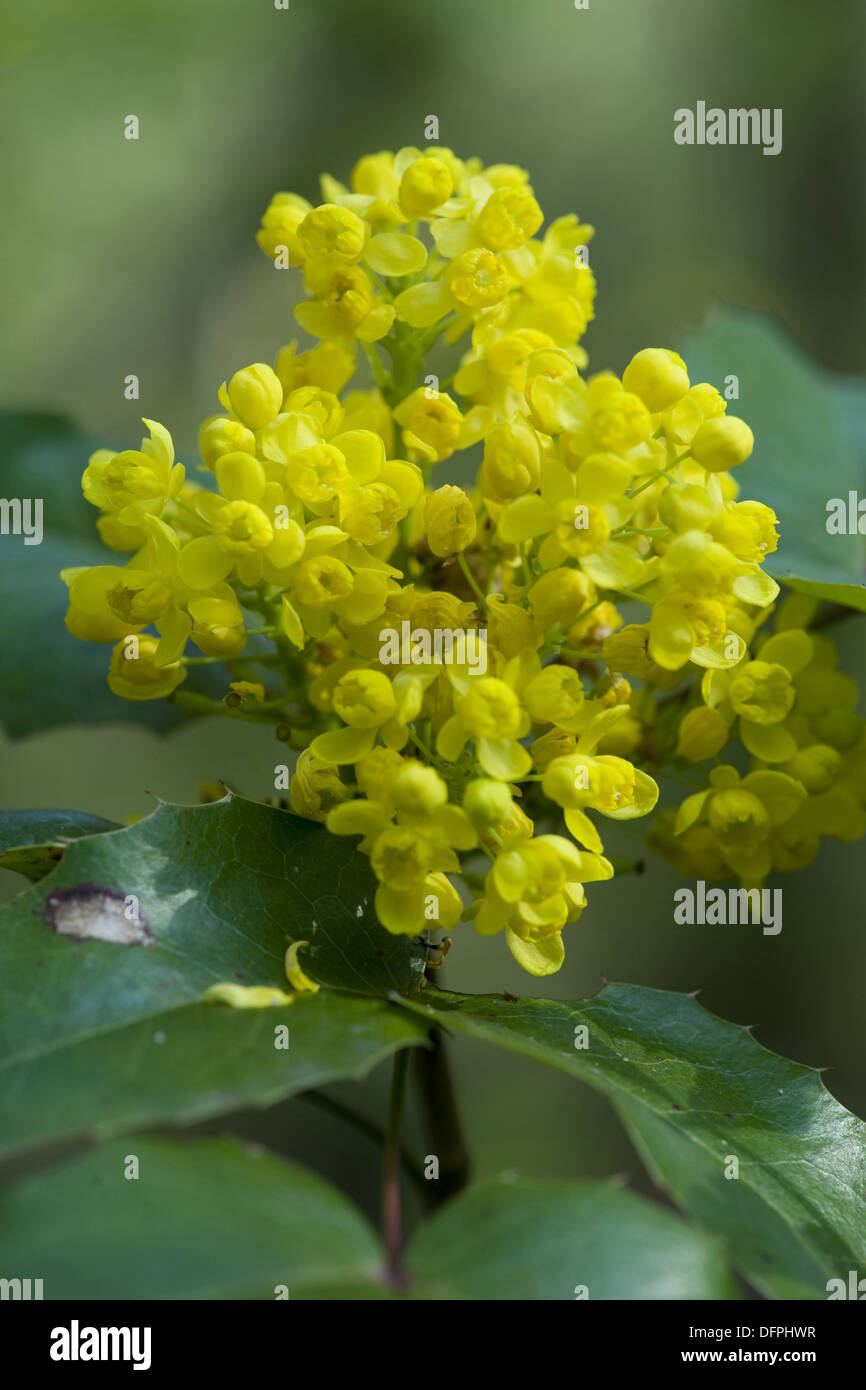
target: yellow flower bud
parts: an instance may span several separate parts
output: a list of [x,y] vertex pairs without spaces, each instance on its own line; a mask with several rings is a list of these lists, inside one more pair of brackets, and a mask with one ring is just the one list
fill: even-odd
[[729,736],[729,723],[717,709],[703,706],[688,711],[680,726],[678,742],[676,751],[677,755],[698,762],[716,756],[726,744]]
[[595,602],[596,592],[595,587],[587,575],[578,570],[562,567],[550,571],[539,578],[527,592],[533,613],[544,629],[556,623],[565,628],[571,626],[585,609]]
[[[661,521],[675,532],[681,534],[694,529],[703,530],[708,526],[714,514],[715,506],[706,489],[696,484],[685,485],[673,484],[665,488],[658,502],[658,511]],[[724,544],[723,536],[716,537]]]
[[690,385],[685,363],[681,357],[671,350],[660,348],[646,348],[636,354],[623,372],[622,383],[625,390],[638,396],[653,414],[668,409],[688,391]]
[[446,803],[448,798],[447,786],[437,771],[414,761],[405,763],[395,778],[391,790],[393,802],[399,812],[410,816],[425,817]]
[[524,703],[531,716],[537,721],[554,723],[566,728],[580,713],[584,700],[584,692],[578,672],[571,667],[559,665],[552,665],[545,668],[528,683],[523,693]]
[[224,454],[237,451],[255,455],[256,446],[254,433],[238,420],[234,420],[227,416],[214,416],[204,421],[199,434],[199,447],[203,461],[209,468],[214,469],[217,462]]
[[815,731],[824,742],[843,752],[850,750],[860,741],[864,726],[864,720],[852,710],[841,708],[818,714],[814,719]]
[[307,352],[297,353],[297,342],[293,342],[282,349],[277,357],[275,370],[287,394],[301,387],[314,386],[337,395],[351,378],[355,370],[355,355],[346,343],[333,340],[322,342]]
[[503,680],[495,677],[482,677],[473,679],[468,693],[461,701],[459,709],[460,718],[469,736],[475,739],[505,739],[517,736],[521,728],[521,710],[516,694]]
[[273,259],[278,255],[282,247],[287,247],[290,266],[301,266],[306,258],[298,236],[298,230],[305,217],[310,210],[310,204],[304,199],[294,194],[281,192],[274,195],[263,216],[261,227],[257,235],[257,241],[265,253]]
[[371,866],[380,882],[396,889],[407,889],[425,878],[433,866],[433,843],[413,828],[405,826],[391,826],[383,830],[376,840],[371,853]]
[[283,387],[273,369],[264,363],[255,363],[234,373],[226,389],[231,408],[242,423],[252,430],[262,429],[274,419],[281,410],[283,399]]
[[123,698],[135,701],[163,698],[170,694],[186,677],[185,669],[177,662],[157,667],[154,660],[160,639],[147,634],[141,636],[126,638],[117,643],[112,652],[108,677],[108,683],[111,690]]
[[445,485],[428,496],[425,503],[424,522],[428,545],[434,555],[445,557],[465,550],[475,539],[477,528],[476,516],[471,501],[462,489],[454,485]]
[[800,749],[787,765],[785,770],[791,776],[800,781],[809,793],[813,795],[827,791],[837,779],[843,771],[843,761],[840,753],[836,749],[825,744],[818,743]]
[[207,656],[229,656],[241,652],[246,645],[246,634],[242,612],[233,594],[229,589],[230,597],[204,596],[190,600],[188,607],[193,624],[190,636],[195,645]]
[[602,646],[602,655],[610,670],[624,673],[645,680],[651,675],[654,665],[648,655],[648,644],[650,633],[649,625],[628,624],[620,631],[607,637]]
[[451,196],[453,185],[450,169],[444,161],[430,154],[414,160],[403,173],[399,189],[399,200],[402,207],[410,216],[425,216],[441,205]]
[[464,794],[463,807],[473,824],[480,829],[495,826],[507,819],[515,807],[507,784],[491,779],[476,779],[468,784]]
[[754,445],[754,436],[748,425],[737,417],[726,416],[706,421],[700,426],[692,441],[691,448],[692,457],[703,467],[712,472],[724,472],[744,462],[751,455]]
[[503,501],[523,495],[536,489],[539,483],[541,467],[541,453],[537,434],[527,422],[516,417],[512,422],[496,424],[485,437],[483,463],[478,482],[483,494],[497,501]]

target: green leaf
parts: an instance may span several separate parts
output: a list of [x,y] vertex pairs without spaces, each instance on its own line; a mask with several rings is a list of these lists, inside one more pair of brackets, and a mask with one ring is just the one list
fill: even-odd
[[739,399],[729,403],[729,412],[743,417],[754,431],[756,444],[752,458],[735,472],[744,497],[766,502],[777,514],[781,539],[778,550],[768,558],[766,569],[789,587],[866,611],[866,543],[861,535],[830,535],[827,531],[827,503],[832,498],[848,499],[849,491],[864,493],[866,385],[843,378],[835,379],[820,370],[772,317],[725,307],[720,309],[705,329],[688,335],[682,349],[693,381],[707,380],[723,391],[726,377],[734,373],[739,378]]
[[[0,721],[13,737],[67,723],[133,719],[159,729],[175,727],[187,717],[179,708],[164,700],[136,702],[125,701],[110,691],[106,679],[110,646],[77,640],[66,629],[67,588],[59,578],[61,569],[127,561],[104,546],[95,527],[99,512],[84,501],[79,481],[90,454],[100,445],[79,433],[66,419],[52,415],[0,412],[0,470],[5,498],[43,499],[43,538],[40,545],[25,545],[23,536],[0,536],[0,648],[3,652],[4,677],[0,691]],[[224,693],[225,681],[220,685],[216,667],[202,667],[185,688],[198,687],[216,695]]]
[[[39,1270],[45,1299],[273,1299],[277,1285],[286,1285],[291,1299],[373,1299],[397,1296],[385,1283],[381,1247],[364,1219],[339,1192],[303,1169],[230,1140],[179,1142],[135,1136],[99,1147],[63,1165],[17,1184],[0,1196],[0,1237],[8,1270]],[[572,1300],[576,1285],[586,1285],[590,1299],[718,1299],[738,1296],[715,1242],[689,1229],[678,1217],[611,1184],[515,1181],[506,1176],[479,1185],[451,1203],[414,1236],[406,1256],[410,1299]],[[133,1156],[138,1162],[138,1178],[129,1176]]]
[[[51,873],[0,912],[0,1135],[18,1147],[101,1124],[107,1131],[129,1123],[233,1109],[251,1099],[266,1102],[327,1078],[359,1074],[395,1047],[418,1039],[419,1029],[404,1030],[388,1006],[360,1012],[321,993],[277,1011],[238,1018],[225,1004],[200,1004],[208,986],[222,981],[287,988],[283,958],[289,941],[309,941],[300,958],[304,971],[324,986],[362,996],[414,991],[423,970],[424,948],[386,932],[375,918],[372,903],[375,882],[366,859],[349,843],[313,823],[271,807],[232,796],[213,804],[190,808],[162,803],[152,815],[130,827],[73,841]],[[289,1053],[272,1054],[276,1018],[300,1030]],[[102,938],[119,930],[130,945]]]
[[[274,1299],[276,1286],[287,1285],[290,1297],[319,1285],[352,1284],[375,1286],[380,1279],[381,1257],[377,1238],[359,1211],[335,1188],[302,1168],[229,1140],[181,1143],[137,1137],[99,1147],[55,1170],[44,1172],[6,1191],[0,1200],[0,1224],[5,1263],[10,1271],[39,1271],[45,1299]],[[138,1157],[138,1179],[124,1177],[131,1155]]]
[[[725,1237],[734,1260],[758,1288],[781,1297],[825,1297],[826,1280],[866,1266],[866,1125],[843,1108],[824,1087],[818,1072],[768,1052],[743,1028],[709,1014],[692,996],[622,984],[610,984],[592,999],[569,1002],[535,999],[510,1002],[501,996],[461,996],[426,988],[420,1000],[403,1000],[407,1008],[450,1029],[544,1062],[593,1085],[614,1100],[656,1174],[680,1204]],[[739,1159],[739,1178],[725,1178],[727,1156]],[[587,1029],[585,1049],[580,1046],[582,1025]]]
[[611,1184],[523,1180],[506,1174],[479,1184],[449,1203],[414,1235],[407,1256],[407,1266],[413,1275],[443,1296],[466,1299],[519,1300],[659,1300],[731,1299],[739,1296],[718,1243],[696,1232],[671,1212]]
[[66,844],[73,839],[121,828],[116,823],[92,814],[66,810],[0,810],[0,868],[19,873],[36,882],[50,871],[65,852]]
[[[185,1125],[252,1105],[267,1106],[292,1095],[342,1079],[360,1079],[401,1046],[424,1043],[425,1031],[418,1021],[384,1001],[323,990],[316,995],[299,995],[291,1006],[246,1011],[205,1004],[186,1005],[87,1036],[59,1048],[14,1061],[8,1075],[0,1069],[0,1149],[5,1155],[61,1139],[105,1137],[158,1124]],[[288,1029],[288,1048],[277,1047],[278,1029]]]

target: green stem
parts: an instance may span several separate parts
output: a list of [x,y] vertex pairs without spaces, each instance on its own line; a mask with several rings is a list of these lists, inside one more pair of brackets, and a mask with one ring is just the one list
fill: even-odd
[[[385,1146],[385,1135],[379,1126],[359,1112],[326,1094],[315,1090],[302,1093],[300,1099],[309,1103],[347,1124],[381,1148]],[[403,1166],[413,1183],[426,1201],[430,1200],[430,1185],[424,1178],[423,1168],[405,1146],[400,1144],[400,1155]]]
[[649,536],[664,535],[669,533],[670,528],[666,527],[652,528],[642,528],[623,526],[616,529],[610,533],[610,539],[616,539],[634,536]]
[[486,597],[472,574],[465,557],[464,552],[458,552],[458,563],[466,579],[479,602],[483,614],[487,615],[487,606]]
[[[648,476],[647,480],[638,487],[632,490],[627,491],[626,495],[630,500],[637,496],[668,472],[668,467],[655,470]],[[675,465],[669,465],[670,468]]]
[[168,699],[191,714],[206,716],[226,717],[270,725],[291,725],[294,719],[287,710],[276,708],[263,709],[261,706],[255,709],[233,708],[210,698],[191,691],[175,690]]
[[363,341],[362,346],[371,368],[376,383],[380,390],[384,394],[393,388],[393,382],[374,346]]
[[650,601],[647,597],[631,589],[620,587],[612,589],[612,592],[618,593],[635,600],[639,601],[647,606],[651,606]]
[[598,660],[603,658],[600,652],[581,651],[560,647],[557,654],[576,660]]
[[406,1288],[408,1281],[402,1266],[403,1231],[402,1226],[402,1206],[400,1176],[400,1134],[408,1061],[408,1049],[401,1049],[394,1057],[390,1098],[384,1148],[382,1201],[382,1234],[386,1257],[386,1275],[395,1288]]
[[430,1032],[430,1047],[412,1049],[431,1153],[439,1159],[439,1179],[432,1184],[434,1201],[440,1204],[463,1189],[468,1182],[470,1163],[459,1117],[444,1035],[437,1027]]

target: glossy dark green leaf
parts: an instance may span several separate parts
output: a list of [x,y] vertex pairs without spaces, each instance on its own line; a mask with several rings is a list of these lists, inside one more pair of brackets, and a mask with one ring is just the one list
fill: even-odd
[[0,1071],[0,1150],[4,1155],[68,1138],[97,1138],[163,1124],[184,1125],[250,1106],[265,1106],[337,1080],[361,1078],[400,1047],[424,1043],[425,1031],[419,1020],[382,1001],[324,989],[315,995],[299,995],[291,1005],[258,1010],[239,1010],[221,1005],[190,1003],[17,1061]]
[[[5,1141],[18,1147],[101,1124],[108,1131],[127,1124],[231,1109],[249,1101],[267,1101],[338,1075],[358,1075],[401,1043],[418,1038],[385,1003],[367,1011],[322,993],[279,1011],[300,1030],[292,1052],[273,1055],[274,1013],[234,1016],[228,1005],[200,1003],[210,985],[221,982],[287,988],[283,957],[290,941],[309,941],[300,958],[309,976],[332,990],[370,996],[415,990],[423,967],[424,949],[386,932],[376,920],[371,901],[375,884],[367,860],[347,840],[329,835],[322,826],[269,806],[232,797],[211,805],[184,807],[161,804],[153,815],[120,831],[74,840],[51,873],[0,912],[0,1103]],[[119,928],[130,945],[83,934],[116,934]]]
[[92,814],[65,810],[6,810],[0,811],[0,868],[16,872],[36,882],[50,871],[62,856],[67,845],[71,840],[120,828],[117,823]]
[[419,1280],[453,1298],[495,1300],[685,1300],[728,1299],[739,1297],[719,1243],[693,1230],[674,1214],[611,1184],[517,1179],[507,1174],[475,1186],[445,1206],[414,1237],[407,1256],[408,1269]]
[[[606,1093],[617,1105],[655,1173],[680,1204],[725,1237],[733,1259],[759,1288],[782,1297],[826,1297],[826,1280],[866,1266],[866,1124],[845,1110],[824,1087],[818,1072],[768,1052],[745,1029],[708,1013],[693,996],[613,983],[588,1000],[568,1001],[453,995],[430,988],[406,1007],[457,1034],[466,1034],[558,1068]],[[732,1157],[738,1160],[738,1177],[733,1174]]]
[[[374,1290],[381,1284],[381,1257],[377,1237],[359,1211],[337,1190],[307,1170],[230,1140],[181,1143],[138,1136],[99,1147],[57,1169],[46,1171],[7,1190],[0,1197],[0,1236],[6,1269],[39,1272],[45,1299],[274,1299],[283,1285],[290,1299],[303,1289],[357,1282]],[[134,1171],[130,1158],[137,1159],[137,1177],[124,1175]]]
[[[397,1297],[385,1279],[379,1242],[363,1218],[338,1191],[303,1169],[230,1140],[179,1142],[130,1135],[10,1187],[0,1197],[0,1240],[8,1269],[39,1270],[45,1299],[274,1299],[280,1290],[291,1299],[365,1300]],[[517,1181],[506,1175],[472,1188],[415,1233],[406,1255],[407,1284],[400,1295],[412,1300],[724,1299],[738,1296],[716,1242],[692,1230],[677,1216],[610,1184]]]

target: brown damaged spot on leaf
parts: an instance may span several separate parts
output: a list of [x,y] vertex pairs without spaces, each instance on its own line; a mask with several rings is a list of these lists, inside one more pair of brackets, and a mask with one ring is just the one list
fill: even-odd
[[125,895],[114,890],[90,884],[83,884],[67,890],[57,890],[46,899],[44,907],[44,920],[58,933],[80,941],[96,939],[126,946],[155,944],[148,921],[135,895]]

